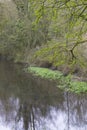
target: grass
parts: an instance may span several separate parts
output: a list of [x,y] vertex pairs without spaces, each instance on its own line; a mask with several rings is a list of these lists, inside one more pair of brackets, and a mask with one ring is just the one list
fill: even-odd
[[63,89],[67,91],[71,91],[77,93],[82,93],[87,92],[87,82],[76,81],[72,81],[72,75],[69,75],[65,77],[63,75],[60,71],[54,71],[46,68],[34,67],[28,67],[27,70],[28,72],[32,73],[36,76],[40,76],[39,77],[51,80],[56,80],[59,88]]

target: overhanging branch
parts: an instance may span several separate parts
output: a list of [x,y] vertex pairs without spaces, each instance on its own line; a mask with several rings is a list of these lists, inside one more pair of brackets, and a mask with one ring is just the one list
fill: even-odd
[[87,42],[87,40],[82,40],[84,41],[80,41],[72,44],[74,44],[74,46],[72,47],[73,48],[69,50],[72,56],[72,59],[76,59],[76,57],[74,53],[74,49],[80,44]]

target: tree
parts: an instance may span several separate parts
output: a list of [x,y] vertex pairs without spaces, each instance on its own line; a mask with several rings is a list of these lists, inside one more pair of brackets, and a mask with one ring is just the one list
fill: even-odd
[[[48,52],[43,52],[48,54],[47,58],[50,54],[50,59],[58,62],[57,59],[61,59],[62,56],[65,62],[68,55],[68,61],[70,58],[70,62],[77,59],[76,50],[77,46],[87,41],[83,40],[83,36],[86,32],[87,28],[86,24],[86,10],[87,2],[84,0],[60,0],[62,1],[54,0],[34,0],[36,1],[30,0],[13,0],[16,6],[16,10],[12,12],[17,12],[17,17],[15,21],[13,23],[10,18],[10,20],[8,24],[4,30],[2,34],[3,39],[7,39],[5,40],[1,40],[1,43],[6,43],[5,50],[6,48],[8,53],[10,48],[11,51],[12,49],[12,53],[10,50],[10,55],[13,54],[13,57],[18,56],[18,60],[20,59],[20,55],[23,59],[27,53],[27,55],[29,55],[29,51],[33,48],[39,48],[45,45],[46,49],[47,47]],[[52,51],[52,48],[54,48],[54,51]],[[14,16],[14,14],[9,16]],[[58,51],[56,49],[57,47]]]
[[[56,52],[57,55],[55,56],[55,52],[56,48],[54,47],[54,52],[50,50],[48,46],[48,53],[46,48],[44,52],[44,48],[43,51],[41,50],[45,54],[49,56],[49,54],[51,54],[50,58],[54,60],[54,57],[58,57],[59,54],[60,56],[61,58],[63,53],[64,53],[63,57],[67,57],[66,54],[65,54],[67,51],[67,55],[71,55],[70,58],[70,59],[74,60],[78,60],[77,54],[76,53],[76,49],[78,45],[83,43],[87,42],[87,40],[83,40],[83,36],[86,32],[87,28],[87,17],[86,13],[87,9],[87,1],[83,0],[63,0],[59,1],[51,0],[38,0],[38,4],[39,6],[40,7],[36,8],[37,15],[37,19],[35,20],[40,20],[44,14],[45,13],[46,13],[49,12],[49,14],[48,16],[52,23],[57,20],[58,22],[58,18],[60,18],[60,22],[59,20],[60,25],[63,24],[65,25],[63,26],[61,26],[61,30],[64,29],[65,29],[65,35],[63,41],[64,44],[66,43],[67,43],[65,48],[61,54],[61,56],[60,54]],[[65,46],[65,45],[63,45],[62,48]],[[36,5],[37,7],[36,3],[33,5]],[[63,20],[61,23],[61,19]],[[53,48],[51,47],[50,47],[51,49]],[[53,58],[52,58],[52,54],[53,56]],[[43,13],[40,12],[45,12]],[[54,46],[56,45],[52,45]],[[65,53],[64,52],[65,49]],[[57,23],[56,24],[57,26]],[[60,50],[60,47],[59,48]],[[40,54],[41,56],[41,53]],[[52,53],[53,52],[53,54]]]

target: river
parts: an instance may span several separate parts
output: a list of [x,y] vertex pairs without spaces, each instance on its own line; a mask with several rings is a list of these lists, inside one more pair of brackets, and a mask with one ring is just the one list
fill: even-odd
[[3,61],[1,61],[0,64],[0,130],[87,130],[87,95],[85,94],[77,95],[72,93],[61,91],[63,90],[58,89],[58,88],[54,82],[40,79],[32,76],[31,74],[27,74],[23,71],[22,66],[14,64],[9,62]]

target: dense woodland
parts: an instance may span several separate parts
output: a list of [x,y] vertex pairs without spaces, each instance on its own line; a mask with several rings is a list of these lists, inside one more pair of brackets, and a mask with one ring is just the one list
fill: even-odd
[[30,0],[0,0],[0,52],[1,56],[6,58],[9,60],[13,60],[16,62],[26,62],[26,63],[39,65],[44,62],[48,62],[52,64],[52,66],[60,67],[61,66],[67,66],[73,69],[77,66],[81,68],[86,72],[87,58],[87,35],[86,37],[87,31],[87,1],[83,0]]

